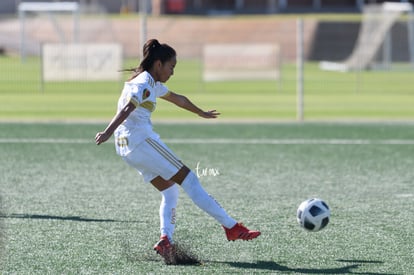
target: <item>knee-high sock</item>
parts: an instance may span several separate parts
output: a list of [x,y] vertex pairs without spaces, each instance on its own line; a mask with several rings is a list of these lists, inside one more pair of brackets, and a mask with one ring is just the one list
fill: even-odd
[[161,192],[162,197],[159,214],[160,214],[160,229],[161,235],[167,235],[171,242],[175,228],[176,216],[176,207],[178,199],[179,193],[179,187],[175,184],[170,187],[162,191]]
[[197,206],[203,210],[214,218],[222,225],[228,228],[232,228],[237,222],[227,214],[225,210],[218,204],[216,200],[205,191],[202,187],[197,177],[194,173],[190,171],[190,172],[184,180],[181,185],[184,190]]

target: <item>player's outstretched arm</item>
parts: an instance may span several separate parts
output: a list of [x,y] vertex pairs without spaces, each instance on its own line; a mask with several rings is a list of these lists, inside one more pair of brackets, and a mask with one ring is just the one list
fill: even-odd
[[115,130],[129,115],[135,108],[135,105],[131,102],[129,102],[121,111],[116,114],[112,120],[108,125],[105,130],[96,134],[95,139],[96,144],[98,145],[108,140],[112,135]]
[[167,95],[162,97],[164,99],[175,104],[176,105],[184,109],[194,113],[204,118],[216,118],[221,114],[215,110],[204,111],[198,107],[187,98],[187,97],[170,91]]

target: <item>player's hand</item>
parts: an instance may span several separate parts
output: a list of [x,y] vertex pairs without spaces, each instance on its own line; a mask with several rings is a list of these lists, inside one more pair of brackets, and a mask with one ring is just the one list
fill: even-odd
[[221,114],[215,110],[210,110],[208,111],[199,113],[199,116],[205,118],[209,119],[212,118],[216,118]]
[[98,132],[95,137],[95,141],[97,145],[99,145],[104,142],[108,140],[109,139],[111,135],[110,135],[105,132]]

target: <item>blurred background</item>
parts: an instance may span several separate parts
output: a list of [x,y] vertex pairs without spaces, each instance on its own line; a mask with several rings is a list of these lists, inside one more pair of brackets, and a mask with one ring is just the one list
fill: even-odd
[[[0,95],[2,99],[0,114],[2,120],[15,120],[33,118],[45,119],[82,118],[102,119],[111,116],[124,76],[118,70],[135,66],[139,63],[143,43],[151,37],[175,47],[180,62],[174,77],[169,83],[170,88],[190,95],[203,105],[215,104],[227,111],[228,119],[242,119],[255,118],[267,120],[342,119],[410,120],[414,118],[413,70],[414,66],[414,35],[412,1],[314,0],[96,0],[65,1],[2,0],[0,7],[0,56],[1,76]],[[84,93],[88,93],[94,101],[98,92],[102,101],[99,108],[86,110],[73,98],[62,99],[62,94],[83,97],[83,102],[90,100]],[[47,108],[47,104],[63,105],[72,103],[74,107],[61,115]],[[19,95],[34,107],[30,111],[18,112],[13,104],[21,99]],[[160,114],[160,118],[179,116],[166,107]]]

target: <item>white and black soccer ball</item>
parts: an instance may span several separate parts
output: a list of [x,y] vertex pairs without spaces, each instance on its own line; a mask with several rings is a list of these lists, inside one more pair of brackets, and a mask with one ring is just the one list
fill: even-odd
[[320,199],[316,198],[312,198],[302,202],[299,206],[297,210],[297,220],[301,227],[309,231],[315,232],[321,230],[327,226],[329,222],[330,218],[330,211],[329,207],[326,202]]

